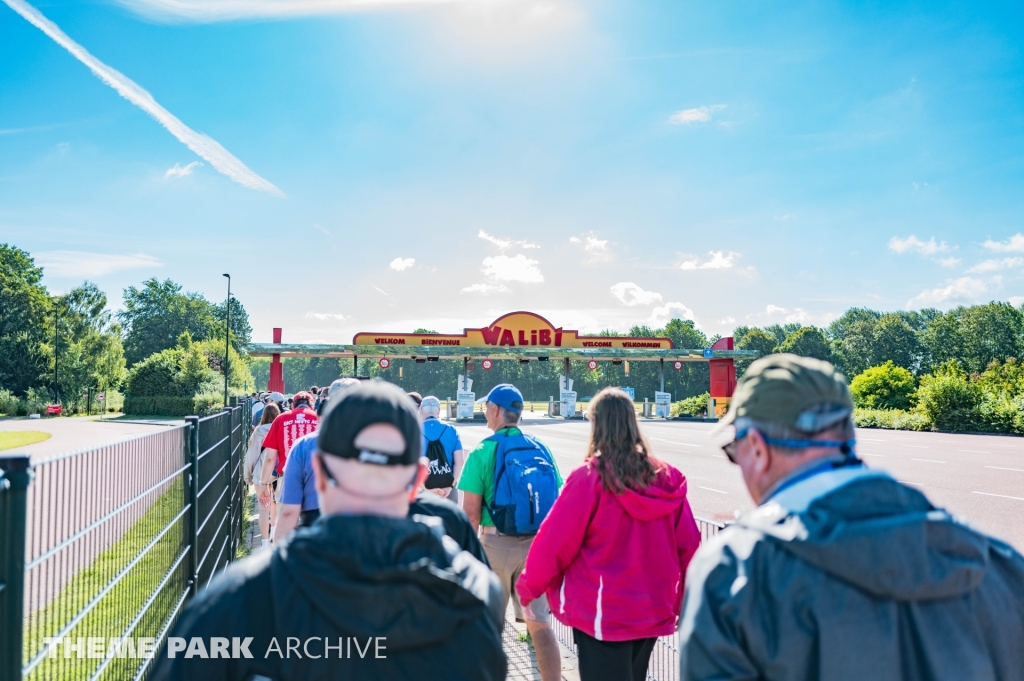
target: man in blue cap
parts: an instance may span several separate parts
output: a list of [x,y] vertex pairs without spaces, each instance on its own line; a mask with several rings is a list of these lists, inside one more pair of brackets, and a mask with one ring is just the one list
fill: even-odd
[[543,681],[561,679],[561,664],[558,644],[550,623],[551,616],[546,597],[535,599],[527,609],[521,606],[515,586],[539,526],[562,486],[563,481],[550,450],[533,437],[523,434],[519,427],[524,407],[523,395],[513,384],[499,384],[492,389],[484,400],[487,425],[494,433],[470,452],[458,483],[458,489],[463,492],[463,507],[474,529],[479,528],[481,542],[492,569],[500,580],[504,605],[512,598],[516,619],[525,623],[534,643],[538,667]]

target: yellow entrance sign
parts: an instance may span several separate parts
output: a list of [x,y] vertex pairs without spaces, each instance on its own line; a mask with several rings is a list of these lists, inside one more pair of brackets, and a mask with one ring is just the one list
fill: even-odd
[[459,335],[425,334],[361,333],[355,334],[353,345],[424,346],[491,347],[613,348],[636,349],[672,349],[672,342],[666,338],[628,337],[616,336],[580,336],[578,331],[555,327],[548,320],[534,313],[520,311],[506,314],[484,328],[467,328]]

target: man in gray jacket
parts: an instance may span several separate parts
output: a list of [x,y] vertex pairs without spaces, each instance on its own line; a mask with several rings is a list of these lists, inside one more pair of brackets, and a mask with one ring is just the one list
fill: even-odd
[[755,361],[747,371],[721,424],[735,427],[735,439],[722,449],[739,468],[757,507],[703,546],[690,564],[681,627],[681,679],[861,680],[1024,680],[1024,558],[1005,543],[983,535],[932,505],[924,495],[856,459],[851,395],[842,376],[827,362],[789,355],[773,355]]

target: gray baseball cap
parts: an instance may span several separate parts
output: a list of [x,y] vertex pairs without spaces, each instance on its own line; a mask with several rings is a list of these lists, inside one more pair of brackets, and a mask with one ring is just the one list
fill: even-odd
[[739,418],[747,418],[764,423],[773,423],[794,428],[808,433],[819,432],[852,413],[853,407],[852,397],[843,375],[829,362],[790,354],[773,354],[754,361],[748,368],[736,389],[726,414],[713,432],[719,432]]

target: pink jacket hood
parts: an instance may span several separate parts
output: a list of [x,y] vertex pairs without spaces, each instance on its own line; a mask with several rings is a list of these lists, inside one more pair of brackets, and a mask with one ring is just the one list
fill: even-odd
[[639,491],[628,489],[621,493],[613,496],[627,514],[638,521],[651,521],[673,513],[686,501],[687,485],[685,477],[679,470],[667,465],[651,486]]
[[617,494],[605,490],[593,460],[570,473],[560,494],[534,540],[516,588],[524,605],[546,593],[553,615],[564,624],[579,629],[600,640],[620,641],[668,635],[674,632],[681,605],[686,568],[701,539],[686,497],[686,480],[681,472],[663,463],[655,481],[645,489]]

